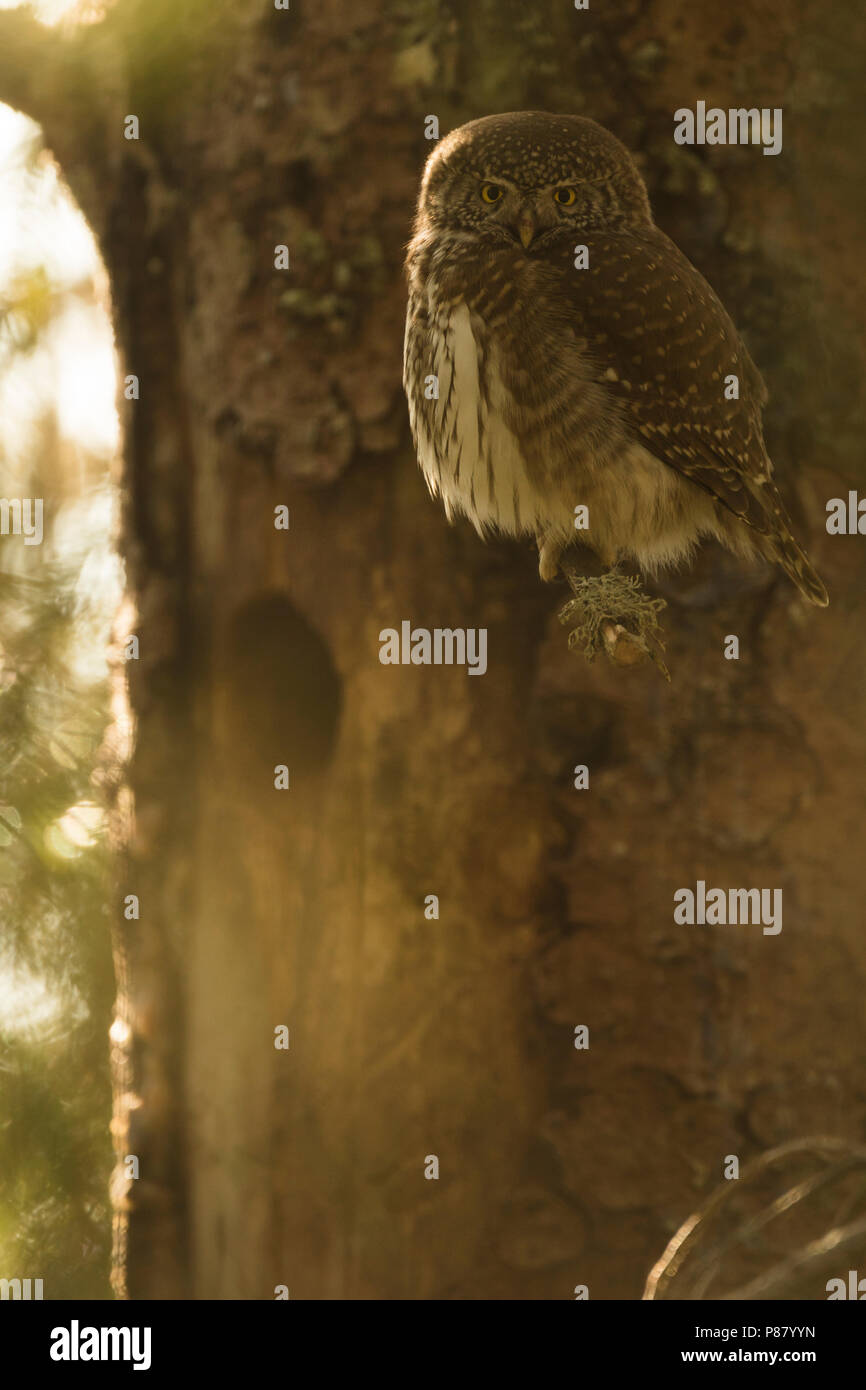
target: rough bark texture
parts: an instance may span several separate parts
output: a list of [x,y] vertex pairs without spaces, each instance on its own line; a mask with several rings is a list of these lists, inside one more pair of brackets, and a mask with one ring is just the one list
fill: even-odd
[[[683,0],[625,0],[579,12],[559,3],[326,0],[279,13],[263,0],[128,3],[66,43],[9,17],[0,96],[35,115],[103,244],[124,371],[140,377],[141,400],[126,404],[125,535],[142,659],[127,666],[138,745],[128,773],[136,812],[119,893],[140,895],[141,921],[122,924],[129,1076],[118,1088],[118,1150],[142,1159],[118,1241],[132,1297],[269,1298],[280,1283],[296,1298],[567,1298],[579,1282],[595,1297],[636,1297],[671,1231],[721,1178],[723,1159],[813,1132],[862,1138],[866,1116],[863,926],[857,841],[863,814],[863,540],[823,534],[824,502],[863,482],[863,207],[854,191],[863,147],[863,13],[799,0],[739,0],[716,12]],[[641,155],[657,219],[719,290],[769,383],[768,440],[790,504],[832,593],[827,613],[807,613],[785,581],[743,585],[718,551],[707,551],[692,574],[664,583],[671,689],[652,670],[626,674],[570,656],[555,614],[562,594],[540,585],[528,546],[482,543],[430,503],[414,464],[399,382],[404,296],[400,265],[432,112],[443,129],[486,112],[532,107],[593,115]],[[377,633],[407,618],[421,626],[488,627],[490,668],[481,680],[458,668],[382,668]],[[675,147],[672,112],[696,103],[784,108],[784,150]],[[709,885],[784,888],[784,929],[675,927],[672,893],[702,877]],[[23,77],[14,53],[49,53],[53,81]],[[571,768],[589,764],[590,791],[573,790]],[[725,634],[740,635],[740,661],[722,659]],[[290,532],[273,530],[275,505],[291,507]],[[273,269],[275,244],[290,246],[291,271]],[[139,144],[122,139],[127,113],[141,121]],[[290,1051],[273,1049],[274,1026],[291,1028]],[[441,895],[440,920],[425,920],[424,896]],[[277,763],[290,766],[291,790],[273,789]],[[424,1181],[425,1155],[439,1156],[441,1180]],[[579,1023],[590,1026],[589,1052],[572,1047]]]

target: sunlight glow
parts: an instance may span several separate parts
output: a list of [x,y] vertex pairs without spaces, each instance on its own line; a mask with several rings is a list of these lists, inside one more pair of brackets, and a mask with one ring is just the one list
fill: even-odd
[[[83,688],[106,680],[108,630],[122,591],[122,567],[115,550],[117,492],[107,470],[119,447],[114,344],[108,306],[103,300],[104,274],[91,230],[66,189],[50,154],[39,151],[39,129],[30,120],[0,103],[0,496],[45,495],[45,543],[36,550],[6,544],[1,558],[4,570],[38,577],[56,560],[77,576],[73,593],[75,619],[64,658],[70,677]],[[80,1008],[72,997],[62,998],[6,955],[0,955],[0,1028],[24,1032],[43,1029]],[[44,855],[56,861],[75,861],[103,834],[104,813],[98,805],[82,800],[52,822],[43,832]],[[48,752],[60,766],[69,766],[82,734],[59,723],[48,740]],[[57,22],[78,8],[66,0],[44,0],[35,7],[46,22]],[[0,846],[12,846],[22,818],[9,806]],[[4,674],[0,647],[0,692],[15,675]],[[15,8],[0,0],[0,9]]]
[[[39,20],[47,26],[53,26],[65,20],[81,23],[92,23],[99,22],[113,5],[107,0],[71,0],[30,0],[31,7]],[[26,0],[0,0],[0,9],[13,9],[22,7]]]

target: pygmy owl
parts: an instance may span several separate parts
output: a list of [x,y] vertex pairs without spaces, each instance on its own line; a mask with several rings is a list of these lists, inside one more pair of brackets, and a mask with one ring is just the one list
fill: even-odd
[[[404,382],[418,458],[432,494],[441,496],[448,518],[465,513],[482,536],[492,530],[537,538],[541,578],[554,579],[564,549],[577,538],[589,544],[606,565],[632,560],[648,573],[688,558],[701,536],[713,536],[741,558],[763,557],[778,563],[809,602],[824,606],[828,592],[793,536],[773,476],[760,425],[766,386],[724,308],[704,278],[653,222],[645,186],[631,156],[616,138],[590,119],[533,112],[495,115],[464,124],[439,142],[426,164],[407,262],[409,296],[404,355]],[[574,531],[577,507],[586,507],[587,530]]]

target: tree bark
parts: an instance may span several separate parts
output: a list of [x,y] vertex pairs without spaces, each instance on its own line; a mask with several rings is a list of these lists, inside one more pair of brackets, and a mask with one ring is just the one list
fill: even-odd
[[[859,863],[847,850],[862,820],[864,657],[855,608],[865,575],[861,542],[823,533],[824,502],[863,481],[863,200],[853,192],[864,135],[860,72],[865,19],[856,7],[799,0],[737,0],[715,15],[682,0],[629,0],[579,13],[551,0],[405,7],[393,0],[326,1],[280,13],[263,0],[131,0],[68,39],[0,14],[0,96],[34,115],[99,237],[111,284],[122,377],[137,376],[141,399],[125,401],[124,542],[141,659],[125,664],[137,740],[117,814],[127,842],[117,897],[121,1015],[131,1032],[117,1043],[117,1155],[138,1154],[142,1177],[118,1190],[117,1291],[138,1298],[296,1298],[568,1298],[581,1283],[596,1297],[634,1298],[673,1229],[721,1177],[723,1161],[814,1130],[853,1137],[864,1129],[864,958]],[[789,502],[832,594],[827,613],[807,613],[782,579],[743,585],[717,550],[663,586],[671,689],[650,669],[628,674],[569,655],[555,611],[567,594],[540,585],[531,549],[447,526],[414,465],[399,380],[404,293],[400,268],[432,112],[444,131],[473,116],[523,107],[591,115],[639,153],[658,221],[720,292],[769,383],[768,441]],[[784,109],[784,153],[768,159],[756,147],[677,147],[672,113],[696,101]],[[673,892],[702,878],[710,885],[784,888],[783,932],[674,926]],[[407,619],[419,626],[488,628],[489,671],[381,666],[378,633]],[[740,661],[722,658],[726,634],[740,635]],[[590,791],[573,789],[574,765],[589,765]],[[590,1027],[589,1051],[574,1050],[576,1025]],[[424,1180],[426,1156],[439,1156],[440,1180]],[[274,789],[277,764],[289,766],[290,790]],[[289,247],[290,270],[274,269],[276,245]],[[123,917],[126,895],[139,897],[140,920]],[[139,117],[140,140],[123,138],[127,115]],[[290,530],[274,529],[277,506],[290,507]],[[428,894],[440,896],[439,920],[424,917]],[[289,1051],[273,1046],[278,1025],[290,1028]]]

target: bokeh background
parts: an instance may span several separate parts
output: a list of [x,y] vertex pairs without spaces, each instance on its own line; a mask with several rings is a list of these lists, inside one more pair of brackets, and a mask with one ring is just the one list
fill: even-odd
[[110,477],[119,439],[108,293],[93,237],[42,145],[38,125],[7,107],[0,107],[0,496],[45,499],[42,545],[27,545],[15,534],[0,538],[0,1099],[0,1278],[40,1278],[49,1297],[109,1297],[111,1113],[107,1036],[114,991],[108,911],[110,882],[105,842],[106,807],[99,757],[109,718],[107,648],[123,580],[117,549],[117,475]]

